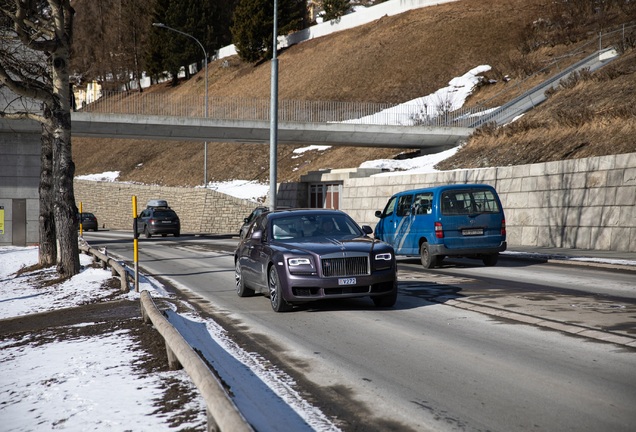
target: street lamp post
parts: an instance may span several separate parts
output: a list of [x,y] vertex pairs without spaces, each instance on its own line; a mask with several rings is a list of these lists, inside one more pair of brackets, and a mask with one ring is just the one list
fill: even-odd
[[[202,43],[198,39],[191,35],[168,26],[162,23],[152,23],[153,26],[170,30],[192,39],[199,45],[202,50],[204,54],[204,58],[205,76],[204,78],[205,82],[205,96],[204,117],[208,119],[208,56],[206,51]],[[204,143],[204,187],[207,187],[207,155],[208,151],[207,146],[207,140]]]
[[273,54],[271,62],[271,79],[270,112],[270,198],[269,196],[270,208],[272,211],[276,209],[277,180],[277,151],[278,129],[278,70],[277,47],[277,0],[274,0],[273,31]]

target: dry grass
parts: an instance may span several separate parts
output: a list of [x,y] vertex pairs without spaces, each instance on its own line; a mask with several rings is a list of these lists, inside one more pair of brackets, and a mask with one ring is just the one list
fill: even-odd
[[[449,80],[481,64],[493,66],[487,77],[498,80],[497,84],[482,87],[467,103],[473,105],[500,95],[500,101],[513,97],[515,85],[532,73],[544,68],[594,35],[599,23],[592,20],[588,26],[566,34],[540,22],[555,22],[554,2],[546,0],[463,0],[380,19],[362,27],[305,42],[287,49],[279,55],[279,95],[281,99],[362,101],[367,102],[403,102],[431,93],[447,84]],[[634,113],[636,56],[630,50],[621,60],[592,77],[581,77],[553,94],[547,102],[507,128],[494,130],[482,129],[452,158],[441,165],[442,169],[511,165],[636,151],[636,122]],[[120,170],[122,180],[173,186],[193,186],[203,183],[203,143],[73,138],[73,155],[78,175]],[[279,145],[278,181],[297,181],[302,174],[320,169],[354,167],[366,160],[395,157],[402,152],[395,149],[334,148],[321,152],[309,152],[294,158],[293,149],[301,146]],[[267,181],[269,177],[269,146],[264,144],[209,143],[208,180],[251,179]],[[269,98],[271,64],[249,65],[234,57],[209,64],[209,95],[214,96],[237,96]],[[148,89],[147,93],[162,92],[174,97],[203,93],[204,79],[199,75],[173,89],[164,84]],[[604,29],[636,19],[633,9],[628,13],[602,17]],[[553,71],[549,69],[526,82],[531,85],[547,77]],[[500,80],[505,74],[513,78],[508,84]]]

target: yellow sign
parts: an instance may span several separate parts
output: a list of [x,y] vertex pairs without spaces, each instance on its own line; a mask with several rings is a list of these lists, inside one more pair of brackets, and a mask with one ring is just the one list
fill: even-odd
[[4,207],[2,206],[0,206],[0,235],[3,235],[4,233],[4,223],[5,225],[4,216]]

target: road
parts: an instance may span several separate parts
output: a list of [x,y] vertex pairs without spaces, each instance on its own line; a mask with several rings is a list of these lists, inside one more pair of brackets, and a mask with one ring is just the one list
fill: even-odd
[[[434,271],[424,271],[415,260],[400,259],[400,295],[394,309],[376,309],[368,298],[303,306],[293,313],[276,314],[264,297],[240,298],[235,294],[232,249],[237,240],[182,236],[139,240],[140,266],[145,272],[190,292],[190,298],[243,343],[292,375],[303,392],[345,431],[372,430],[428,431],[481,430],[510,431],[530,430],[636,431],[636,349],[592,339],[453,306],[458,301],[482,298],[482,304],[492,303],[493,309],[524,310],[527,303],[559,304],[546,312],[555,315],[568,312],[586,320],[591,315],[602,317],[589,327],[603,327],[603,316],[619,316],[616,327],[630,330],[636,315],[636,292],[633,273],[501,259],[496,267],[485,268],[477,261],[455,260]],[[109,252],[132,259],[131,239],[111,241],[118,234],[99,232],[84,235],[94,248],[107,245]],[[559,311],[569,304],[582,306]],[[597,305],[614,305],[605,309]]]

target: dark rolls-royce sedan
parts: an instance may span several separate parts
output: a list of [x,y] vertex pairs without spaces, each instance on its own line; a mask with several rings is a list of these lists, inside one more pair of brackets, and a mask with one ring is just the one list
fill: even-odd
[[370,296],[377,307],[392,307],[397,300],[397,277],[394,250],[390,245],[367,236],[373,231],[369,226],[360,227],[351,217],[342,211],[325,209],[295,209],[262,213],[253,220],[245,236],[241,239],[235,252],[235,274],[237,294],[241,297],[250,296],[257,292],[262,293],[269,298],[274,311],[281,312],[292,310],[293,305],[319,300]]

